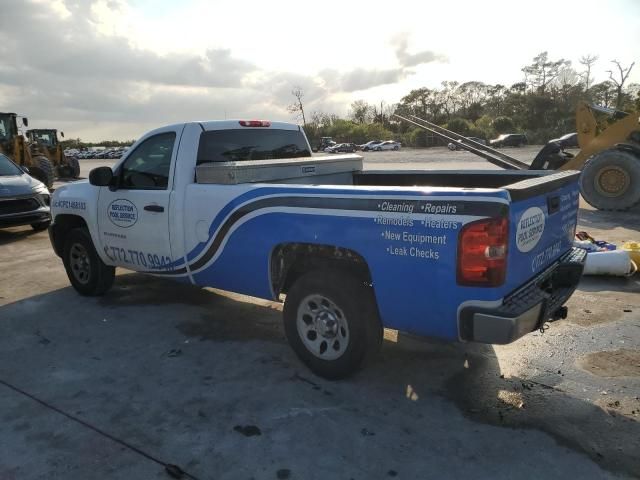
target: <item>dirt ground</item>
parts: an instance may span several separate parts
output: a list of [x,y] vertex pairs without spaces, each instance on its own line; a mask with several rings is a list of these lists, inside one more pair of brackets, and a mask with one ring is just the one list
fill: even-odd
[[[0,232],[0,479],[168,479],[163,463],[176,464],[196,479],[238,479],[533,478],[640,478],[640,274],[630,278],[584,278],[569,304],[569,318],[506,346],[452,344],[388,332],[380,356],[361,373],[345,381],[329,382],[314,376],[299,362],[284,340],[279,304],[213,290],[199,289],[120,270],[113,289],[103,298],[82,298],[70,287],[60,260],[52,253],[47,234],[20,227]],[[435,149],[366,153],[366,168],[487,168],[486,164],[465,152]],[[640,211],[607,214],[581,204],[580,228],[608,241],[640,240]],[[536,147],[508,150],[523,160],[533,158]],[[82,161],[83,176],[94,166],[108,162]]]

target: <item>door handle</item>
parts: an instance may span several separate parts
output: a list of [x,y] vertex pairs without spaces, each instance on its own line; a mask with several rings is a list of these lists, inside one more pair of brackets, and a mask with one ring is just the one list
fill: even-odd
[[159,205],[152,204],[150,205],[146,205],[144,208],[145,211],[156,212],[161,213],[159,212],[164,212],[164,207]]

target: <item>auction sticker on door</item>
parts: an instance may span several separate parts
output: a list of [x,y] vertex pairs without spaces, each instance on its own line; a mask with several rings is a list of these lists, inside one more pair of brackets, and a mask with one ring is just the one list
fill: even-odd
[[524,211],[517,225],[516,238],[516,243],[518,250],[524,253],[531,251],[538,243],[544,233],[545,223],[545,215],[542,209],[538,207],[531,207]]

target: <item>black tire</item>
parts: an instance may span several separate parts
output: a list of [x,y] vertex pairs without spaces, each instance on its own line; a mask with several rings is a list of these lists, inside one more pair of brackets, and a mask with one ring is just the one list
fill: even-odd
[[41,231],[46,230],[49,226],[51,222],[52,221],[49,220],[45,221],[31,224],[32,229],[35,231]]
[[115,275],[115,267],[107,266],[100,258],[95,249],[90,235],[86,228],[77,228],[70,231],[65,240],[63,255],[63,263],[69,279],[72,285],[79,294],[86,296],[97,296],[102,295],[109,290],[113,283]]
[[624,150],[610,149],[599,153],[590,158],[584,166],[580,180],[580,187],[583,198],[591,205],[599,210],[625,211],[640,203],[640,157]]
[[78,159],[74,157],[65,157],[66,162],[69,168],[70,178],[78,178],[80,175],[80,165]]
[[399,149],[399,147],[398,146],[394,146],[393,149],[394,151],[398,151]]
[[33,159],[34,165],[29,168],[29,174],[33,177],[45,184],[48,188],[52,187],[55,176],[54,172],[54,168],[52,164],[48,158],[43,156],[38,156]]
[[[316,270],[305,274],[296,281],[287,293],[283,313],[285,332],[289,343],[297,355],[316,375],[329,379],[342,379],[354,373],[379,350],[383,336],[383,329],[379,319],[375,299],[371,287],[347,273],[338,271]],[[315,353],[308,343],[318,347]],[[300,329],[307,328],[306,336]]]

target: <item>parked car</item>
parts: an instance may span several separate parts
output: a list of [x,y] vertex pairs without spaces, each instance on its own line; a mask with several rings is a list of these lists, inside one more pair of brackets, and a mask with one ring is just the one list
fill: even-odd
[[51,218],[50,213],[50,192],[44,184],[30,176],[25,169],[21,168],[10,160],[7,156],[0,154],[0,227],[7,227],[25,225],[30,225],[36,231],[44,230],[49,226]]
[[[456,142],[451,142],[446,146],[452,151],[464,149],[460,146],[461,141],[459,140]],[[482,139],[478,137],[465,137],[468,139],[480,144],[485,145],[487,144],[486,140]]]
[[517,147],[523,146],[528,144],[528,140],[525,134],[503,134],[489,142],[492,147],[504,147],[508,146]]
[[336,145],[337,141],[336,143],[332,138],[333,137],[321,137],[320,142],[316,148],[315,147],[314,151],[325,151],[326,148]]
[[365,144],[359,145],[360,149],[363,151],[368,151],[372,150],[378,145],[382,143],[382,141],[380,140],[375,140],[367,142]]
[[390,140],[381,143],[377,145],[372,149],[376,151],[393,150],[399,150],[401,146],[400,142]]
[[356,145],[352,143],[342,143],[329,147],[327,147],[324,151],[328,153],[351,153],[356,151]]
[[578,139],[578,134],[574,132],[575,133],[569,133],[557,138],[550,141],[560,143],[562,148],[579,148]]

